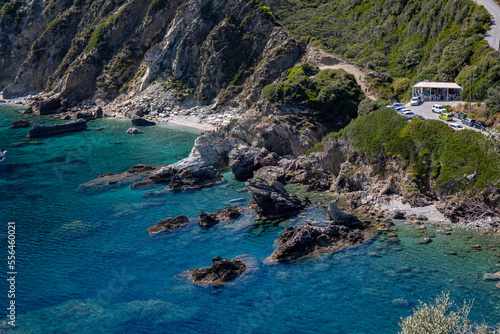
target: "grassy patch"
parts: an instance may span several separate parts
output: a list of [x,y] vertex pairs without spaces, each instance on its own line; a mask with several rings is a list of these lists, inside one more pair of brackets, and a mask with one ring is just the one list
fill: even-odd
[[118,11],[110,15],[104,20],[99,24],[92,34],[87,45],[86,50],[87,51],[100,46],[102,42],[104,33],[108,30],[109,27],[115,24],[123,11],[124,7],[122,6]]

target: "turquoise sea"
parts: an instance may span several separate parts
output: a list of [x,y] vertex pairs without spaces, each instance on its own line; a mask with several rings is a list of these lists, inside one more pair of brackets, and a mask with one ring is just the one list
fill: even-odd
[[[243,183],[232,180],[230,172],[225,172],[228,182],[212,188],[151,198],[143,195],[151,189],[135,190],[125,187],[95,194],[79,191],[79,185],[107,172],[122,172],[136,164],[160,164],[178,161],[188,155],[198,132],[162,126],[144,128],[142,135],[126,135],[130,122],[126,120],[105,119],[89,122],[89,131],[49,138],[33,140],[26,139],[27,129],[8,129],[12,121],[24,118],[19,107],[0,105],[0,147],[8,150],[6,161],[0,165],[0,272],[2,277],[0,287],[0,333],[347,333],[397,333],[401,317],[409,316],[419,300],[427,302],[446,290],[455,301],[474,300],[472,320],[500,323],[500,290],[494,283],[482,280],[483,273],[500,271],[500,239],[469,232],[454,231],[450,236],[439,234],[431,225],[422,233],[399,221],[397,237],[383,234],[364,245],[332,254],[326,253],[293,263],[268,265],[263,262],[276,246],[274,242],[288,224],[300,224],[309,219],[324,220],[324,210],[314,207],[288,221],[277,224],[256,223],[249,212],[232,223],[220,224],[210,229],[201,229],[195,220],[202,209],[211,213],[233,203],[245,206],[250,199]],[[244,255],[251,266],[249,272],[224,287],[208,288],[194,286],[181,274],[187,269],[210,266],[213,256],[232,257]],[[6,323],[9,286],[7,282],[8,222],[16,222],[16,282],[15,287],[16,327]],[[181,214],[194,218],[187,227],[156,237],[150,237],[145,230],[161,219]],[[417,241],[421,235],[435,235],[431,244],[421,246]],[[58,121],[30,116],[30,122],[48,123]],[[480,244],[479,250],[470,246]]]

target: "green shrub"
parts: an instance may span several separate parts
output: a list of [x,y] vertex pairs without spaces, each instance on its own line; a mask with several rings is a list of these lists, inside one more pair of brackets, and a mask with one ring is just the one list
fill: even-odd
[[363,95],[353,76],[341,70],[325,70],[320,72],[313,65],[305,63],[288,70],[287,75],[283,80],[276,84],[271,84],[265,87],[261,93],[272,102],[277,102],[287,104],[293,104],[305,106],[318,111],[325,115],[335,116],[346,115],[352,118],[356,117],[358,105],[362,99]]
[[150,7],[149,7],[152,12],[157,12],[165,7],[168,2],[167,0],[153,0],[150,5]]
[[104,20],[99,24],[92,34],[87,45],[86,50],[90,50],[101,45],[104,33],[109,29],[109,27],[115,24],[119,18],[124,8],[123,6],[119,11],[110,15]]
[[314,146],[306,151],[306,155],[316,152],[321,151],[324,147],[323,143],[321,142],[319,143],[318,143]]
[[369,114],[378,109],[379,109],[379,105],[374,101],[368,98],[366,98],[362,100],[358,106],[358,115],[360,116]]
[[14,4],[9,2],[7,2],[2,6],[1,11],[3,16],[9,18],[13,18],[13,17],[16,12],[16,8]]
[[399,134],[407,123],[407,119],[403,116],[399,115],[391,109],[384,107],[372,113],[354,120],[342,131],[342,135],[347,137],[353,144],[354,148],[359,152],[371,159],[376,158],[389,152],[400,152],[400,150],[395,148],[402,143],[398,143],[400,138]]
[[471,322],[468,318],[469,313],[472,307],[472,303],[465,303],[459,306],[454,310],[451,309],[455,301],[450,300],[449,293],[440,295],[436,298],[434,304],[427,304],[419,301],[419,306],[414,310],[413,314],[402,320],[403,321],[399,324],[402,330],[399,334],[435,334],[456,333],[471,334],[475,333],[480,334],[492,334],[499,333],[500,329],[496,330],[484,324],[476,324]]
[[500,174],[500,167],[498,163],[499,155],[495,153],[491,144],[483,134],[470,130],[455,131],[451,137],[442,144],[442,153],[439,161],[441,166],[441,172],[436,181],[437,186],[453,185],[460,188],[464,188],[469,186],[467,179],[464,179],[464,175],[476,174],[474,187],[481,189],[487,187],[489,184],[498,182]]

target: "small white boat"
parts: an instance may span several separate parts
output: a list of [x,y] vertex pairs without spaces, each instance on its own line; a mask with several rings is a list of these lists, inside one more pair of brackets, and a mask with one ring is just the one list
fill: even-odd
[[5,155],[7,152],[8,151],[1,151],[0,149],[0,163],[4,162],[6,158]]

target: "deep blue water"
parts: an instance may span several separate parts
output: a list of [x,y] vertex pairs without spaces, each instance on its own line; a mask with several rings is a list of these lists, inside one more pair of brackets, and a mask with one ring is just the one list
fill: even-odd
[[[38,140],[27,140],[27,129],[9,129],[10,123],[25,116],[17,112],[19,108],[2,105],[0,109],[0,147],[8,150],[6,162],[0,164],[1,248],[1,275],[5,278],[7,271],[7,222],[16,222],[16,328],[1,323],[0,332],[35,333],[397,333],[399,318],[408,316],[419,301],[430,301],[443,291],[449,291],[455,301],[475,300],[471,319],[493,323],[500,322],[500,291],[493,282],[482,281],[482,273],[500,271],[500,240],[467,232],[455,232],[450,236],[439,234],[430,226],[423,235],[436,235],[431,244],[421,245],[416,242],[422,234],[400,222],[397,241],[382,235],[367,244],[332,254],[328,253],[287,264],[265,265],[264,260],[275,248],[274,241],[289,224],[300,224],[311,217],[319,221],[325,216],[321,208],[313,208],[293,219],[279,224],[257,224],[249,212],[233,223],[220,224],[208,230],[201,229],[195,219],[202,210],[213,212],[233,203],[246,205],[250,198],[242,183],[233,180],[230,173],[224,173],[228,182],[213,188],[167,195],[159,198],[144,197],[146,190],[131,190],[128,186],[96,194],[79,191],[79,185],[107,172],[121,172],[138,163],[159,164],[178,161],[189,154],[197,132],[158,126],[145,128],[142,135],[125,135],[130,121],[107,119],[89,122],[89,131]],[[252,267],[249,272],[222,288],[205,288],[194,286],[180,274],[188,269],[210,266],[212,256],[231,257],[244,255]],[[183,214],[193,219],[187,227],[153,238],[145,230],[163,218]],[[3,278],[0,287],[0,307],[3,321],[9,303],[7,282]],[[29,121],[51,122],[34,116]],[[482,251],[471,248],[472,244],[483,245]]]

